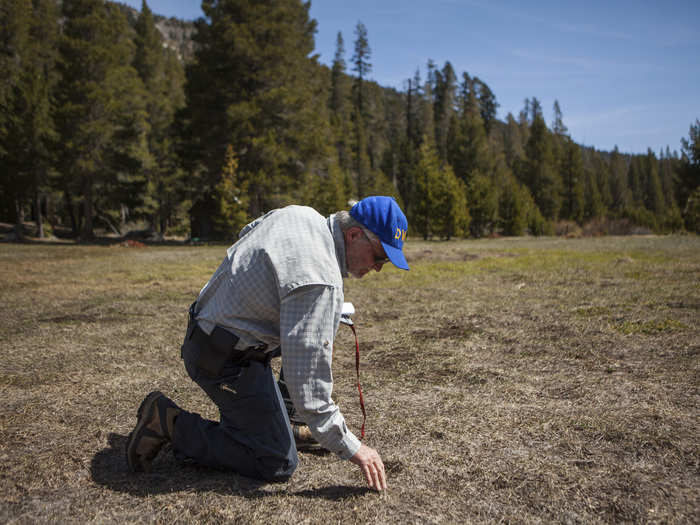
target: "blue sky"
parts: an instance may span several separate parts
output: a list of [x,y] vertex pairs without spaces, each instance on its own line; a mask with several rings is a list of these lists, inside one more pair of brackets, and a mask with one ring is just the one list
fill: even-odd
[[[553,1],[523,2],[504,0],[314,0],[310,15],[317,20],[316,50],[322,63],[330,64],[334,55],[337,32],[342,31],[348,64],[353,53],[354,28],[359,20],[366,26],[371,50],[372,78],[382,85],[403,89],[419,67],[424,80],[428,58],[441,67],[449,60],[460,78],[463,71],[479,77],[490,86],[500,105],[498,117],[502,119],[510,112],[517,116],[526,97],[537,97],[542,104],[547,122],[551,124],[553,102],[558,99],[569,133],[576,142],[610,151],[616,144],[622,152],[643,153],[650,147],[656,152],[663,148],[680,149],[680,138],[688,136],[689,127],[700,115],[700,1]],[[150,0],[149,7],[158,14],[193,19],[202,15],[198,0]],[[127,4],[140,8],[142,0],[126,0]]]

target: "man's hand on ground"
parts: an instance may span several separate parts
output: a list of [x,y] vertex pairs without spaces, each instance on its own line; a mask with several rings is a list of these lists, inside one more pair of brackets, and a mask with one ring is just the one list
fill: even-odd
[[385,490],[387,487],[385,471],[381,457],[377,451],[361,443],[360,449],[349,460],[362,468],[368,486],[378,491]]

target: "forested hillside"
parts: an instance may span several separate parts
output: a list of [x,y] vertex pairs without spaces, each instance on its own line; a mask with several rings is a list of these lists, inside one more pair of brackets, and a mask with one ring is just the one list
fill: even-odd
[[407,212],[412,234],[428,238],[499,235],[657,232],[700,229],[700,121],[689,113],[689,135],[679,143],[681,152],[651,149],[639,155],[597,151],[574,143],[557,102],[552,122],[547,123],[536,94],[523,93],[523,111],[499,121],[497,95],[476,72],[456,72],[450,63],[418,65],[415,73],[409,72],[404,92],[372,83],[371,36],[360,22],[352,35],[338,34],[335,58],[330,68],[319,63],[314,53],[315,21],[309,18],[309,4],[298,1],[205,0],[202,5],[206,17],[191,23],[155,16],[144,1],[140,14],[125,6],[99,0],[1,0],[0,99],[0,220],[17,224],[16,237],[23,236],[22,223],[35,220],[38,236],[68,228],[76,238],[89,239],[104,228],[120,235],[139,228],[155,239],[170,235],[230,239],[245,222],[267,210],[290,203],[308,204],[325,213],[347,207],[348,201],[372,194],[394,194]]

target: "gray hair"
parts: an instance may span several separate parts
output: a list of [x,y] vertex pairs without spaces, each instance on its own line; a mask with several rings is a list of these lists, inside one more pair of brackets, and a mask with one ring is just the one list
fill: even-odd
[[348,211],[342,210],[344,211],[338,211],[335,215],[341,230],[344,233],[349,229],[353,227],[358,227],[362,229],[363,233],[367,236],[370,241],[374,242],[379,240],[378,236],[350,215]]

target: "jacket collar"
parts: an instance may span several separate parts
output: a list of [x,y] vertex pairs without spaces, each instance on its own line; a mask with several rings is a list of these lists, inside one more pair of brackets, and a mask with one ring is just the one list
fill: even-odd
[[344,236],[335,214],[331,214],[327,219],[327,223],[333,237],[335,246],[336,255],[341,273],[342,277],[344,278],[348,277],[346,257],[346,252]]

